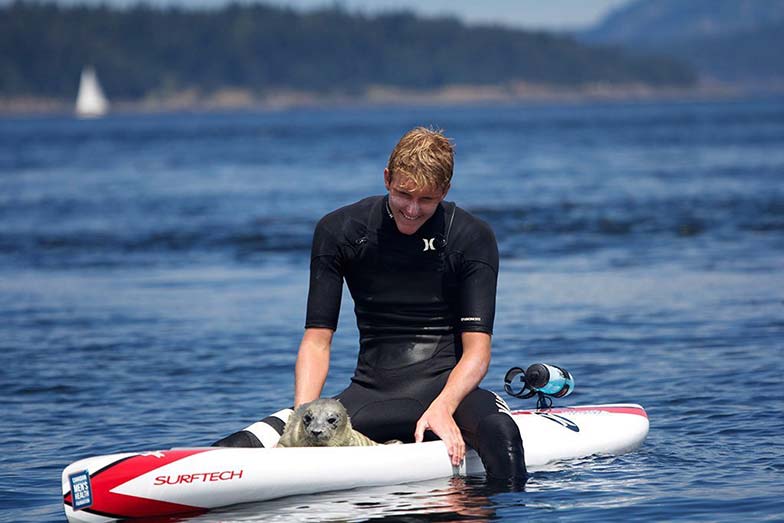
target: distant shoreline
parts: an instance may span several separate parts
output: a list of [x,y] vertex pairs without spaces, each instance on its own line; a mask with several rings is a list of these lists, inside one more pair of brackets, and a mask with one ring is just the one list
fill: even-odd
[[[261,95],[242,89],[222,89],[210,94],[203,94],[196,90],[187,90],[165,95],[152,95],[140,100],[127,101],[117,100],[111,102],[111,111],[122,113],[210,112],[241,110],[282,110],[300,108],[319,108],[446,105],[453,106],[482,104],[539,103],[583,103],[601,101],[703,100],[741,98],[747,96],[784,93],[784,85],[772,85],[751,88],[744,86],[706,82],[695,87],[683,88],[663,88],[640,84],[613,85],[609,84],[593,84],[574,87],[529,84],[522,82],[500,86],[472,85],[456,85],[430,90],[406,90],[388,86],[373,86],[358,94],[337,93],[325,94],[292,90],[269,91]],[[60,99],[29,97],[0,97],[0,116],[47,115],[73,113],[74,102]]]

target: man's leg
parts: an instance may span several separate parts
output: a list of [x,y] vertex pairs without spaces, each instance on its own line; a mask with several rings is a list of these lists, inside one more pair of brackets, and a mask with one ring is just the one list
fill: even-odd
[[211,445],[217,447],[265,447],[269,448],[274,446],[282,434],[285,426],[286,421],[293,411],[293,408],[289,408],[277,412],[249,426],[242,430],[225,437]]
[[413,442],[413,438],[416,422],[425,410],[425,406],[417,400],[409,398],[386,398],[382,395],[352,383],[348,388],[336,396],[347,410],[353,428],[373,440],[380,443],[396,439],[405,442]]
[[522,439],[517,425],[514,421],[505,402],[497,395],[489,391],[477,388],[462,401],[455,413],[455,419],[467,443],[477,451],[486,470],[488,479],[523,482],[527,479]]

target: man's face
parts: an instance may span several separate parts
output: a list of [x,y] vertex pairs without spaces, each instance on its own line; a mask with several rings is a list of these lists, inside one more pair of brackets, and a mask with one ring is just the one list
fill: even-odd
[[402,234],[413,235],[435,212],[448,191],[438,188],[425,188],[415,189],[410,179],[399,174],[391,178],[389,171],[385,168],[384,175],[386,188],[389,193],[389,205],[397,228]]

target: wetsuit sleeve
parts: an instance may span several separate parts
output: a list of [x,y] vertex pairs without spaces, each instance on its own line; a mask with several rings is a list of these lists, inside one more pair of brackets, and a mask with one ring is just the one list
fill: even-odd
[[484,332],[492,335],[494,321],[499,257],[497,244],[494,234],[488,225],[483,222],[478,222],[476,228],[476,233],[472,238],[463,252],[462,266],[460,271],[459,306],[459,331],[464,332]]
[[314,233],[311,256],[310,273],[310,278],[305,328],[328,328],[336,331],[341,301],[343,281],[343,272],[340,248],[327,216],[319,222]]

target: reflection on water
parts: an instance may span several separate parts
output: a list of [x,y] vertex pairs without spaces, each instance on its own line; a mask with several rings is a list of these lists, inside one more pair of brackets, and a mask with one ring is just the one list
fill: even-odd
[[486,484],[482,478],[451,478],[411,484],[351,490],[307,496],[299,496],[217,511],[189,520],[194,522],[227,521],[290,521],[295,522],[387,520],[392,521],[484,521],[496,519],[496,515],[485,490]]
[[274,521],[313,522],[405,521],[420,522],[470,521],[474,522],[497,521],[523,510],[534,519],[556,511],[560,516],[567,516],[575,511],[620,509],[637,506],[649,497],[633,491],[647,481],[636,476],[632,460],[623,464],[625,473],[617,474],[618,458],[604,457],[591,457],[561,463],[555,463],[536,470],[524,487],[496,484],[478,476],[460,477],[393,486],[375,487],[287,498],[227,508],[186,520],[200,523],[237,521],[250,522]]

